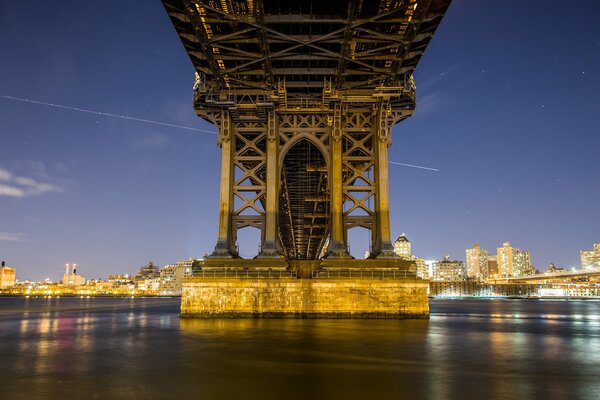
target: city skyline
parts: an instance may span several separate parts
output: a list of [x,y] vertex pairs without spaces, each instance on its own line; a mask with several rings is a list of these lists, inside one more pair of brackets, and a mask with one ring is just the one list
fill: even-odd
[[[522,3],[516,16],[510,4],[480,4],[465,1],[453,3],[415,74],[419,102],[414,116],[395,128],[389,160],[438,168],[439,172],[396,166],[390,169],[390,196],[393,237],[405,231],[413,242],[413,253],[428,259],[440,259],[444,253],[464,257],[464,250],[476,242],[486,249],[494,249],[506,240],[531,252],[534,266],[544,269],[551,261],[560,266],[579,265],[579,251],[598,241],[599,215],[594,213],[600,190],[593,182],[598,171],[593,155],[600,142],[593,134],[598,128],[600,96],[600,29],[593,23],[599,4],[575,5],[571,31],[551,30],[563,18],[564,4],[551,1],[544,10]],[[212,252],[217,228],[219,154],[214,135],[16,102],[0,98],[0,257],[31,279],[44,279],[48,274],[61,275],[64,263],[74,259],[88,270],[87,276],[106,276],[154,259],[160,265]],[[0,45],[4,60],[0,94],[21,97],[210,130],[214,128],[195,116],[191,105],[193,70],[159,2],[141,7],[109,2],[76,9],[69,4],[3,4],[0,16],[2,35],[13,39]],[[361,233],[351,232],[352,253],[362,254],[365,241]],[[249,256],[258,239],[244,232],[242,250]],[[89,26],[89,38],[78,38],[76,33]],[[46,61],[41,74],[39,59]]]

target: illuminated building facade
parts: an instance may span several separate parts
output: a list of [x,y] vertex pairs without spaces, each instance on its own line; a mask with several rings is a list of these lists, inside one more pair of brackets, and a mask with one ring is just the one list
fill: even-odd
[[137,274],[138,279],[147,278],[154,278],[159,276],[159,272],[158,267],[153,264],[153,262],[150,262],[146,265],[142,266]]
[[497,257],[499,276],[506,277],[518,277],[532,274],[534,271],[532,266],[529,252],[512,247],[509,242],[505,242],[502,247],[497,249]]
[[430,279],[432,281],[461,281],[465,280],[467,276],[464,262],[457,260],[450,260],[449,255],[445,255],[443,260],[439,261],[435,261],[432,265],[432,271]]
[[495,255],[490,255],[488,254],[487,262],[488,270],[488,274],[487,278],[494,278],[498,277],[498,265],[497,256]]
[[191,277],[193,274],[193,267],[195,263],[199,263],[203,260],[201,259],[190,258],[190,259],[184,261],[180,261],[175,264],[177,266],[183,268],[183,273],[184,278]]
[[467,277],[479,280],[483,280],[487,279],[489,275],[488,262],[488,254],[487,250],[481,248],[479,244],[475,243],[472,248],[466,250],[466,257]]
[[72,270],[70,270],[70,264],[66,264],[66,268],[65,273],[63,276],[62,281],[63,286],[83,286],[86,282],[85,276],[77,275],[77,264],[72,264]]
[[592,250],[581,250],[580,253],[581,265],[581,269],[591,269],[600,268],[600,243],[594,243]]
[[413,257],[412,260],[415,262],[416,266],[416,272],[417,276],[423,279],[429,279],[429,267],[427,264],[425,259],[417,257]]
[[165,266],[160,269],[160,293],[164,295],[177,295],[181,294],[184,275],[185,267],[184,265],[177,265],[178,263],[174,265],[169,265]]
[[399,256],[405,258],[410,258],[411,256],[411,243],[408,239],[404,233],[401,233],[394,243],[394,252]]
[[0,268],[0,289],[7,288],[14,286],[16,279],[16,269],[6,266],[5,262],[3,261]]

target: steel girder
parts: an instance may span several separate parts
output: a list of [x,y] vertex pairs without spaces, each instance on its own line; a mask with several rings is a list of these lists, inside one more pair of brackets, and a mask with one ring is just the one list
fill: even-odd
[[412,74],[449,5],[450,0],[293,0],[162,0],[195,68],[194,106],[198,115],[215,124],[219,129],[218,143],[222,147],[219,239],[213,255],[217,257],[237,257],[237,231],[250,226],[261,230],[262,256],[292,259],[315,259],[325,256],[346,257],[347,231],[358,226],[372,231],[372,257],[391,257],[387,172],[387,149],[391,142],[391,127],[411,115],[415,107],[415,87]]

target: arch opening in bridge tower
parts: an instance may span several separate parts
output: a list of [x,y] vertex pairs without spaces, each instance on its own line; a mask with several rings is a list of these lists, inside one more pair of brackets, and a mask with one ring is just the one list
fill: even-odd
[[288,259],[305,260],[315,260],[323,257],[328,241],[330,226],[330,201],[326,160],[320,149],[309,140],[303,139],[293,145],[284,156],[281,172],[279,207],[279,234],[284,254]]
[[353,258],[358,259],[363,259],[371,257],[372,248],[369,243],[372,243],[372,230],[361,226],[356,226],[347,230],[347,244],[348,252]]
[[237,230],[236,235],[236,250],[238,254],[241,258],[247,259],[251,259],[256,257],[259,253],[261,240],[261,231],[255,227],[247,226]]

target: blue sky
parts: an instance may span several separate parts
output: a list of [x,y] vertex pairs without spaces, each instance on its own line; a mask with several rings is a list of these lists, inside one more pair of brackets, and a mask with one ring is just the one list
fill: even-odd
[[[394,128],[394,143],[390,150],[390,160],[439,168],[439,172],[396,166],[390,168],[390,196],[393,235],[406,232],[417,255],[430,259],[448,255],[464,260],[464,250],[475,242],[492,251],[506,241],[531,252],[535,266],[544,270],[551,261],[562,267],[579,264],[579,251],[600,240],[600,159],[600,1],[575,1],[567,7],[560,1],[535,2],[455,0],[416,71],[418,102],[416,115]],[[215,135],[67,110],[0,98],[0,258],[17,268],[18,279],[59,278],[66,262],[77,262],[80,272],[90,278],[135,271],[149,260],[161,265],[210,252],[216,243],[219,157]],[[0,94],[212,130],[211,125],[196,117],[191,105],[193,68],[160,2],[48,2],[7,0],[0,5]],[[257,250],[257,235],[241,234],[243,254],[250,255]],[[352,251],[360,254],[368,245],[362,233],[351,233]]]

